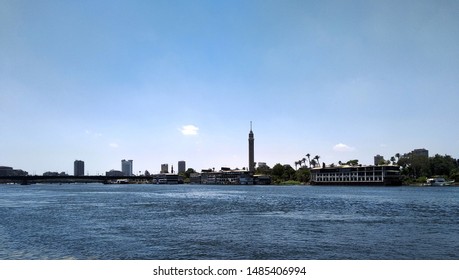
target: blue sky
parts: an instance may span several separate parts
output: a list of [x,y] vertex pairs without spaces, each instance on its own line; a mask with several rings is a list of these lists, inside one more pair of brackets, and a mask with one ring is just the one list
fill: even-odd
[[255,137],[255,160],[259,162],[291,164],[308,154],[318,155],[327,163],[356,159],[365,164],[371,164],[376,153],[389,158],[396,153],[405,153],[417,148],[426,148],[433,154],[448,154],[458,159],[459,133],[457,128],[459,96],[459,1],[44,1],[0,0],[0,116],[2,123],[0,142],[0,165],[12,166],[38,174],[48,171],[63,171],[73,174],[73,160],[85,160],[86,172],[93,174],[121,168],[121,159],[133,159],[135,171],[159,172],[161,162],[176,166],[179,159],[196,169],[227,166],[243,168],[248,165],[248,134],[251,120]]

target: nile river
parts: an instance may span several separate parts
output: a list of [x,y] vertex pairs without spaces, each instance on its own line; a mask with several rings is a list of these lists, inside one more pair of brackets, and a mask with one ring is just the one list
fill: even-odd
[[25,186],[13,185],[0,185],[0,259],[151,259],[326,259],[459,259],[459,187],[364,187],[256,186],[148,185],[121,185],[80,184],[46,185]]

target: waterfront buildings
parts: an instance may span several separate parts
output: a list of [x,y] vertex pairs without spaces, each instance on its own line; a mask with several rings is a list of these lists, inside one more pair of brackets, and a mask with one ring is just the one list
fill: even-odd
[[11,168],[13,167],[4,166],[0,166],[0,176],[27,176],[28,174],[28,172],[18,169],[18,170]]
[[153,181],[151,181],[155,184],[183,184],[183,178],[177,174],[162,173],[160,174],[153,175]]
[[74,176],[84,176],[85,169],[84,162],[85,161],[79,160],[75,160],[74,163]]
[[133,160],[125,160],[124,158],[121,162],[121,169],[122,173],[126,176],[133,176]]
[[240,169],[233,170],[229,168],[222,167],[220,171],[204,170],[200,173],[194,173],[190,174],[190,183],[193,184],[223,185],[267,185],[271,184],[271,179],[269,176],[259,175],[253,175],[253,173],[247,170],[238,170]]
[[117,170],[113,170],[113,169],[111,170],[106,172],[106,176],[114,177],[125,176],[125,174],[121,171]]
[[252,121],[250,124],[250,129],[248,141],[249,143],[249,165],[248,170],[253,173],[255,172],[255,168],[254,151],[254,135],[252,129]]
[[64,172],[60,172],[46,171],[48,172],[44,172],[43,175],[44,176],[67,176],[69,175]]
[[311,169],[311,184],[320,185],[401,185],[400,168],[396,165],[375,165],[371,166],[343,166],[335,167],[315,168]]
[[179,161],[178,164],[178,174],[183,173],[186,171],[186,162],[184,161]]
[[[248,140],[248,152],[249,166],[247,170],[232,169],[227,167],[222,167],[220,171],[216,172],[212,169],[202,170],[201,173],[196,173],[190,174],[190,183],[195,184],[227,185],[252,185],[256,184],[261,185],[266,185],[271,184],[271,177],[263,175],[254,175],[256,165],[254,155],[254,134],[252,128],[252,121],[250,124],[250,130]],[[266,166],[266,163],[260,163],[259,166]]]

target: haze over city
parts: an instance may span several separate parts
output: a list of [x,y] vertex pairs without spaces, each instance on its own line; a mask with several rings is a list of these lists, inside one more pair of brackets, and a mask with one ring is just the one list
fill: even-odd
[[42,1],[2,0],[0,5],[0,116],[2,123],[0,142],[0,164],[40,174],[46,171],[63,171],[72,174],[74,159],[84,160],[86,173],[95,174],[119,168],[121,159],[133,159],[135,173],[142,171],[158,172],[163,162],[175,166],[180,159],[196,170],[225,166],[236,168],[247,167],[248,132],[252,120],[255,137],[255,160],[273,166],[277,163],[293,164],[307,154],[318,155],[326,164],[356,159],[365,164],[371,164],[376,153],[389,158],[397,153],[406,153],[417,148],[427,148],[431,154],[447,154],[458,158],[457,110],[459,103],[459,1],[118,1]]

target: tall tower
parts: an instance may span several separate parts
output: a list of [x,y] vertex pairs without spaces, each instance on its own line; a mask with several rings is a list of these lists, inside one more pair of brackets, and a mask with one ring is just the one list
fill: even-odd
[[250,172],[254,172],[255,170],[254,151],[254,135],[252,129],[252,122],[250,122],[250,129],[248,141],[249,143],[249,167],[248,167]]

